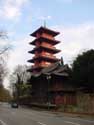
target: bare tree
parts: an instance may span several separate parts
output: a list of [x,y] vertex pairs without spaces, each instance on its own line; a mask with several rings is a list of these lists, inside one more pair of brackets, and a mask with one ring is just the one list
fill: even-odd
[[28,71],[27,73],[28,66],[26,65],[17,65],[15,69],[14,70],[13,75],[15,78],[16,83],[18,80],[19,84],[21,84],[19,83],[23,84],[27,83],[28,78],[30,77],[30,73]]
[[8,37],[6,32],[2,30],[1,32],[0,30],[0,100],[3,101],[4,101],[8,98],[6,98],[8,95],[7,89],[6,91],[4,87],[3,88],[3,83],[4,79],[6,76],[8,71],[7,66],[8,53],[10,48],[10,44],[8,42]]
[[6,42],[6,44],[1,44],[4,42],[8,40],[8,35],[6,31],[2,30],[0,32],[0,55],[5,54],[8,50],[9,52],[10,47],[9,43]]
[[0,33],[0,38],[4,38],[2,39],[8,38],[7,32],[3,30],[1,30]]
[[8,54],[10,47],[11,46],[7,43],[9,42],[5,42],[9,40],[8,39],[7,32],[6,32],[2,30],[1,32],[0,30],[0,84],[3,84],[3,81],[7,73],[7,62]]

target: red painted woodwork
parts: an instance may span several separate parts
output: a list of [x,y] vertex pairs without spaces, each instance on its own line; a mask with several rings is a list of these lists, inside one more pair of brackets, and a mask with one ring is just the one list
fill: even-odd
[[[55,31],[48,29],[44,27],[40,27],[40,28],[31,34],[31,36],[37,37],[34,39],[36,40],[35,43],[35,47],[32,51],[32,52],[34,55],[32,59],[31,60],[32,63],[34,63],[32,67],[32,72],[37,72],[39,71],[40,73],[41,69],[42,69],[54,63],[60,59],[57,59],[55,55],[54,56],[54,52],[55,54],[59,52],[61,50],[57,50],[55,46],[50,42],[54,42],[52,41],[56,42],[54,35],[55,36],[59,34],[59,33]],[[41,40],[41,42],[37,40],[41,37],[41,38],[45,38]],[[36,70],[39,69],[39,68],[41,67],[41,68],[40,70]],[[58,44],[57,42],[56,44]],[[41,61],[40,59],[41,57]]]

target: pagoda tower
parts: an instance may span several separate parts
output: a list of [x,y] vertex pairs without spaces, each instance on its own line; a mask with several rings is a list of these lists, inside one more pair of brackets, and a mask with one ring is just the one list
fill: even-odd
[[57,40],[56,41],[55,36],[56,36],[60,33],[42,26],[39,28],[31,34],[30,35],[36,38],[31,42],[30,41],[30,45],[34,45],[34,48],[30,51],[29,52],[30,54],[34,54],[33,58],[29,60],[28,61],[28,62],[33,63],[31,68],[29,70],[31,73],[31,77],[29,81],[30,86],[32,83],[32,89],[31,93],[32,95],[32,99],[30,100],[30,104],[34,105],[41,104],[46,104],[48,107],[49,109],[49,104],[61,105],[62,104],[76,104],[75,88],[71,87],[69,80],[69,72],[70,70],[68,66],[63,64],[63,60],[61,59],[56,58],[55,54],[59,53],[61,51],[59,50],[54,46],[61,42]]
[[55,31],[54,31],[45,27],[40,26],[42,27],[39,28],[31,34],[30,35],[36,38],[31,42],[30,43],[30,44],[36,46],[32,49],[34,50],[29,51],[29,53],[34,54],[33,58],[29,60],[28,61],[28,62],[33,63],[33,64],[30,70],[28,70],[34,73],[39,73],[42,69],[51,65],[60,60],[57,58],[56,58],[55,54],[56,54],[61,51],[57,49],[56,49],[55,45],[61,42],[57,40],[56,41],[55,36],[56,36],[60,33]]

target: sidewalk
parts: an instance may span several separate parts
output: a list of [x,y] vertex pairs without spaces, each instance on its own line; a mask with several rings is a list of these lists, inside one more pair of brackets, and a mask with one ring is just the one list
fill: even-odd
[[87,119],[94,120],[94,114],[88,114],[82,113],[84,114],[80,113],[75,113],[63,112],[51,111],[51,113],[53,113],[59,116],[63,116],[61,117],[65,116],[63,117],[69,117],[76,118],[74,117]]
[[78,117],[85,117],[83,116],[88,117],[92,117],[90,116],[94,117],[94,115],[85,114],[77,113],[73,113],[61,112],[53,112],[57,114],[62,114],[71,116]]
[[[48,110],[50,111],[41,109],[34,108],[34,110],[41,111],[49,113],[52,113],[58,116],[65,117],[70,117],[75,118],[75,117],[88,119],[93,120],[94,120],[94,114],[90,114],[80,113],[76,113],[64,112],[54,111]],[[33,109],[33,108],[32,107],[32,109]]]
[[28,108],[34,110],[43,112],[50,113],[54,114],[60,117],[68,117],[77,118],[75,117],[80,118],[88,119],[93,120],[94,120],[94,114],[90,114],[80,113],[76,113],[64,112],[52,110],[48,110],[40,108],[30,107],[32,108],[25,106],[22,107],[24,108]]

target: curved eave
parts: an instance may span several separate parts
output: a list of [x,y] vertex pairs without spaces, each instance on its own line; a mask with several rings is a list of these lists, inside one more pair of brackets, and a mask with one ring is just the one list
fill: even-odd
[[43,56],[39,56],[41,57],[34,58],[30,60],[28,60],[28,62],[33,63],[35,62],[33,61],[39,60],[37,61],[45,60],[43,61],[54,62],[52,63],[59,61],[59,60],[60,59],[47,57]]
[[66,77],[68,77],[70,76],[66,73],[60,73],[56,72],[58,73],[53,73],[53,75]]
[[42,49],[43,51],[43,49],[48,52],[50,52],[54,54],[55,54],[61,51],[62,50],[49,48],[41,46],[39,47],[37,47],[30,51],[27,52],[34,54],[36,50],[37,51],[41,52]]
[[29,35],[36,37],[37,32],[38,33],[42,33],[43,32],[48,34],[52,34],[50,35],[55,36],[59,34],[59,32],[54,31],[45,27],[40,27],[40,28],[36,30],[36,31]]
[[42,42],[43,41],[47,42],[53,45],[55,45],[61,42],[57,40],[48,39],[48,38],[41,37],[39,38],[38,38],[29,43],[29,44],[34,45],[36,45],[34,44],[38,41]]

